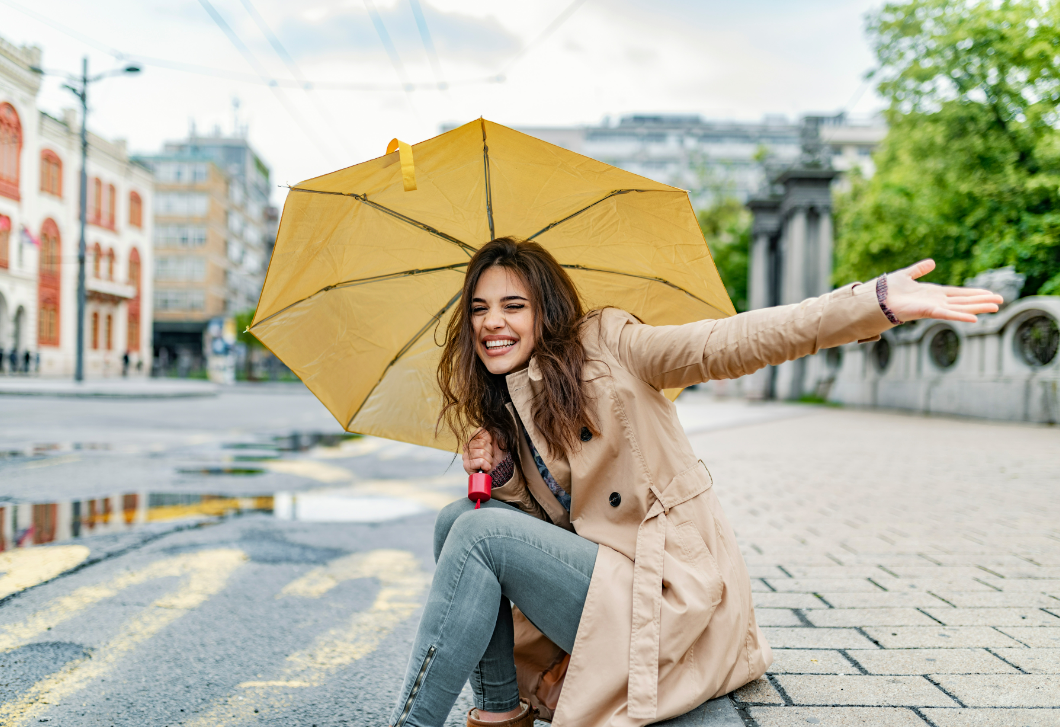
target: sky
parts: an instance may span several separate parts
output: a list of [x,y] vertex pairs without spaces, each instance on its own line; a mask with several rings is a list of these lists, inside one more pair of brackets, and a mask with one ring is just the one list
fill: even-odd
[[86,55],[92,74],[137,61],[143,72],[106,79],[91,85],[89,127],[109,139],[125,138],[134,153],[158,152],[164,141],[186,137],[193,122],[200,134],[232,134],[236,121],[233,99],[238,99],[238,123],[247,126],[249,140],[272,171],[273,203],[283,205],[284,187],[383,154],[392,137],[413,143],[435,136],[443,123],[463,123],[482,116],[508,126],[592,125],[630,113],[695,113],[711,119],[759,120],[764,115],[840,111],[867,116],[883,107],[866,75],[875,60],[864,32],[866,14],[881,4],[864,0],[547,0],[207,0],[0,0],[0,37],[17,45],[39,45],[47,74],[38,98],[39,108],[55,115],[77,102],[62,86],[64,73],[78,73]]

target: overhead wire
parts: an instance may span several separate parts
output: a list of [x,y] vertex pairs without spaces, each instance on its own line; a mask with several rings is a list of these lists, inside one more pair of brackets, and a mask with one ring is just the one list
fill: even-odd
[[414,103],[411,95],[412,87],[408,80],[403,63],[397,50],[390,37],[385,25],[372,0],[362,0],[370,16],[373,25],[399,78],[405,87],[406,98],[413,113],[419,118],[419,113]]
[[426,52],[434,74],[439,90],[443,91],[447,90],[448,85],[445,81],[442,73],[439,59],[424,15],[419,0],[409,0],[410,5]]
[[546,28],[521,49],[503,68],[498,76],[502,77],[506,76],[508,72],[532,50],[550,36],[563,25],[586,0],[573,0]]
[[314,87],[308,81],[298,65],[268,24],[256,9],[250,0],[239,0],[244,8],[269,42],[275,52],[280,58],[294,77],[300,82],[307,96],[314,104],[320,114],[332,128],[334,134],[349,156],[356,157],[355,151],[349,147],[346,141],[347,134],[341,130],[337,121],[313,93]]
[[[263,80],[267,80],[269,75],[265,69],[254,55],[212,5],[209,0],[198,0],[214,22],[236,48],[248,63]],[[269,87],[281,104],[307,137],[314,143],[325,159],[332,161],[334,156],[331,152],[298,112],[282,89],[270,82]]]
[[[438,82],[373,83],[357,82],[324,82],[256,75],[139,54],[127,53],[107,45],[11,0],[0,0],[0,4],[6,5],[70,37],[123,62],[127,61],[199,75],[221,78],[259,85],[277,86],[284,88],[305,88],[308,84],[313,90],[382,92],[436,90]],[[448,86],[461,86],[498,83],[504,80],[496,74],[448,82]]]

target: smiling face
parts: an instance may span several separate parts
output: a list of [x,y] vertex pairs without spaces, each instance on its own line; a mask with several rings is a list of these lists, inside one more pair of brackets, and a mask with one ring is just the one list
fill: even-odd
[[483,271],[474,290],[471,305],[471,317],[475,338],[475,351],[491,374],[505,374],[526,367],[535,347],[534,316],[528,290],[518,274],[506,268],[495,265]]

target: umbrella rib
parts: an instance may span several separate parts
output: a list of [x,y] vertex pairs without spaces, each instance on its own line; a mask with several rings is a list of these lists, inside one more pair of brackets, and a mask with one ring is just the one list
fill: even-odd
[[606,269],[589,267],[575,264],[560,264],[563,268],[610,274],[646,280],[663,284],[681,292],[710,307],[720,311],[718,307],[704,300],[698,296],[662,278],[657,277]]
[[468,263],[458,263],[453,265],[422,269],[415,269],[357,279],[353,279],[329,285],[303,298],[288,305],[250,326],[248,330],[252,329],[283,313],[293,307],[317,295],[338,288],[352,287],[374,282],[378,282],[448,270],[456,270],[467,267]]
[[367,193],[361,194],[316,190],[294,187],[289,187],[290,191],[295,191],[318,194],[349,197],[413,226],[429,233],[459,247],[470,257],[476,252],[476,248],[446,233],[385,206],[368,199]]
[[485,120],[480,118],[483,141],[484,172],[486,196],[486,209],[491,240],[496,238],[495,232],[492,210],[492,198],[488,148],[486,135]]
[[347,432],[353,421],[358,415],[391,368],[401,359],[432,325],[436,324],[441,318],[462,296],[462,290],[456,293],[436,314],[429,319],[399,351],[396,355],[388,364],[372,388],[362,401],[356,412],[350,418],[345,428]]
[[581,214],[612,197],[619,195],[636,192],[669,192],[670,190],[621,189],[620,189],[611,192],[600,199],[588,205],[561,219],[551,223],[537,232],[527,238],[527,240],[531,240],[549,231],[559,225]]

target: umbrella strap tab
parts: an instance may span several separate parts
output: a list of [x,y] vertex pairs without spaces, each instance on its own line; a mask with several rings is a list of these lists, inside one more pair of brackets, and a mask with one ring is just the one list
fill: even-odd
[[417,190],[412,147],[407,143],[394,138],[389,144],[387,148],[387,155],[398,150],[404,191],[408,192]]

